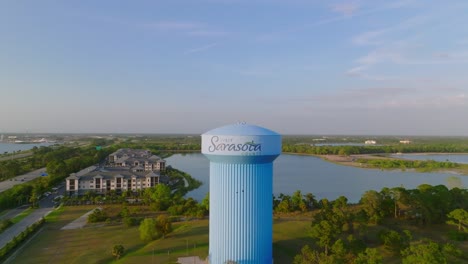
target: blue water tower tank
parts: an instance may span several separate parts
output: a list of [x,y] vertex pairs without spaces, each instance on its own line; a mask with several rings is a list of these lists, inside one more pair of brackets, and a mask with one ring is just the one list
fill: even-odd
[[210,211],[209,234],[209,264],[222,264],[232,262],[240,264],[247,264],[272,263],[272,223],[273,161],[281,154],[281,136],[275,132],[258,126],[239,123],[218,128],[207,132],[202,135],[202,152],[210,161]]

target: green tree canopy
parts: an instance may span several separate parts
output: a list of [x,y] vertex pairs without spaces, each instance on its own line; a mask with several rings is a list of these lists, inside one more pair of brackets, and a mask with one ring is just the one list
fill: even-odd
[[151,218],[145,218],[141,223],[139,229],[140,235],[140,239],[146,242],[152,241],[158,237],[158,232],[156,228],[156,223],[155,219]]
[[427,264],[447,264],[447,258],[445,257],[441,248],[437,243],[430,241],[429,243],[425,243],[416,245],[412,245],[408,248],[402,251],[402,264],[420,264],[422,263]]
[[159,236],[160,234],[163,238],[167,237],[165,236],[171,232],[172,232],[172,225],[171,221],[168,217],[167,215],[159,215],[156,219],[156,230],[158,234]]
[[446,216],[450,219],[447,222],[448,224],[455,225],[457,226],[459,231],[463,231],[467,230],[468,222],[468,213],[466,210],[462,209],[456,209],[452,211]]
[[120,259],[120,258],[123,254],[125,249],[124,248],[123,246],[119,244],[120,245],[114,245],[112,252],[112,254],[116,259]]

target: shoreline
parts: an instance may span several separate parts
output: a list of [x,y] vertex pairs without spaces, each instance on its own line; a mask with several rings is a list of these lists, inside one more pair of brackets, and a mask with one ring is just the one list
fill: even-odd
[[[335,155],[321,155],[302,153],[296,153],[286,152],[281,154],[297,155],[308,156],[313,156],[321,159],[325,161],[333,163],[338,165],[354,167],[364,169],[382,169],[382,168],[367,166],[363,163],[357,162],[357,159],[364,159],[368,160],[372,159],[389,160],[402,160],[407,161],[411,159],[404,159],[389,155],[397,155],[395,154],[380,153],[372,154],[355,154],[347,156]],[[461,176],[468,176],[468,164],[464,164],[456,163],[460,164],[461,168],[441,169],[435,169],[423,172],[425,172],[445,173],[449,174]],[[428,152],[426,153],[407,153],[414,155],[432,155],[436,154],[443,155],[448,155],[450,154],[440,153]],[[406,168],[405,171],[422,172],[415,168]],[[391,171],[402,171],[402,169],[396,168],[391,169],[384,169]],[[463,155],[468,155],[468,153],[458,153]],[[456,153],[449,153],[455,155]]]

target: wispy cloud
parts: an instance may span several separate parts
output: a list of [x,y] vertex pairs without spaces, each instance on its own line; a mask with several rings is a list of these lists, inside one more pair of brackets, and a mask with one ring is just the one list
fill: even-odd
[[143,27],[161,32],[170,33],[182,34],[187,36],[198,37],[218,37],[227,36],[229,33],[226,31],[218,29],[204,23],[187,21],[160,21],[156,22],[148,23],[143,24]]
[[199,47],[190,49],[184,52],[184,54],[190,54],[197,53],[201,52],[206,51],[215,47],[219,44],[217,43],[212,43]]
[[351,109],[355,108],[364,109],[384,110],[399,109],[420,109],[441,108],[468,107],[468,97],[467,93],[458,89],[448,88],[444,87],[418,88],[390,87],[375,87],[373,88],[349,89],[345,89],[298,99],[295,103],[305,102],[321,108],[346,109]]
[[145,27],[157,30],[166,31],[184,31],[198,29],[202,27],[204,25],[197,23],[193,22],[175,21],[161,21],[157,22],[144,24]]
[[396,79],[396,77],[386,76],[371,74],[366,71],[367,67],[363,66],[359,66],[352,68],[347,71],[346,70],[346,75],[354,77],[358,77],[362,79],[377,81],[385,81],[389,80]]
[[224,36],[228,35],[228,32],[224,31],[209,30],[198,29],[194,30],[187,32],[187,34],[191,36],[210,37]]
[[[358,17],[371,15],[373,14],[391,10],[392,9],[397,9],[401,8],[408,7],[414,4],[415,0],[401,0],[397,1],[393,1],[377,2],[377,4],[373,5],[368,4],[366,5],[356,2],[337,4],[331,6],[331,11],[340,13],[343,15],[323,19],[316,22],[316,25],[320,25],[327,24]],[[368,3],[373,3],[373,1],[369,1]]]
[[331,8],[332,11],[339,13],[343,15],[349,16],[354,14],[359,10],[360,6],[357,2],[344,2],[346,3],[341,3],[332,5]]

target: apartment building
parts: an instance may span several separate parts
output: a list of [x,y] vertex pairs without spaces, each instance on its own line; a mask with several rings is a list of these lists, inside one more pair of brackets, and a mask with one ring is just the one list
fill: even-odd
[[162,174],[166,168],[164,160],[157,156],[151,154],[151,152],[146,150],[121,149],[108,156],[105,166],[91,166],[77,173],[72,173],[66,180],[66,190],[71,195],[81,195],[88,191],[92,191],[98,193],[105,193],[111,190],[119,192],[126,191],[136,191],[151,187],[161,183],[167,184],[169,178]]

